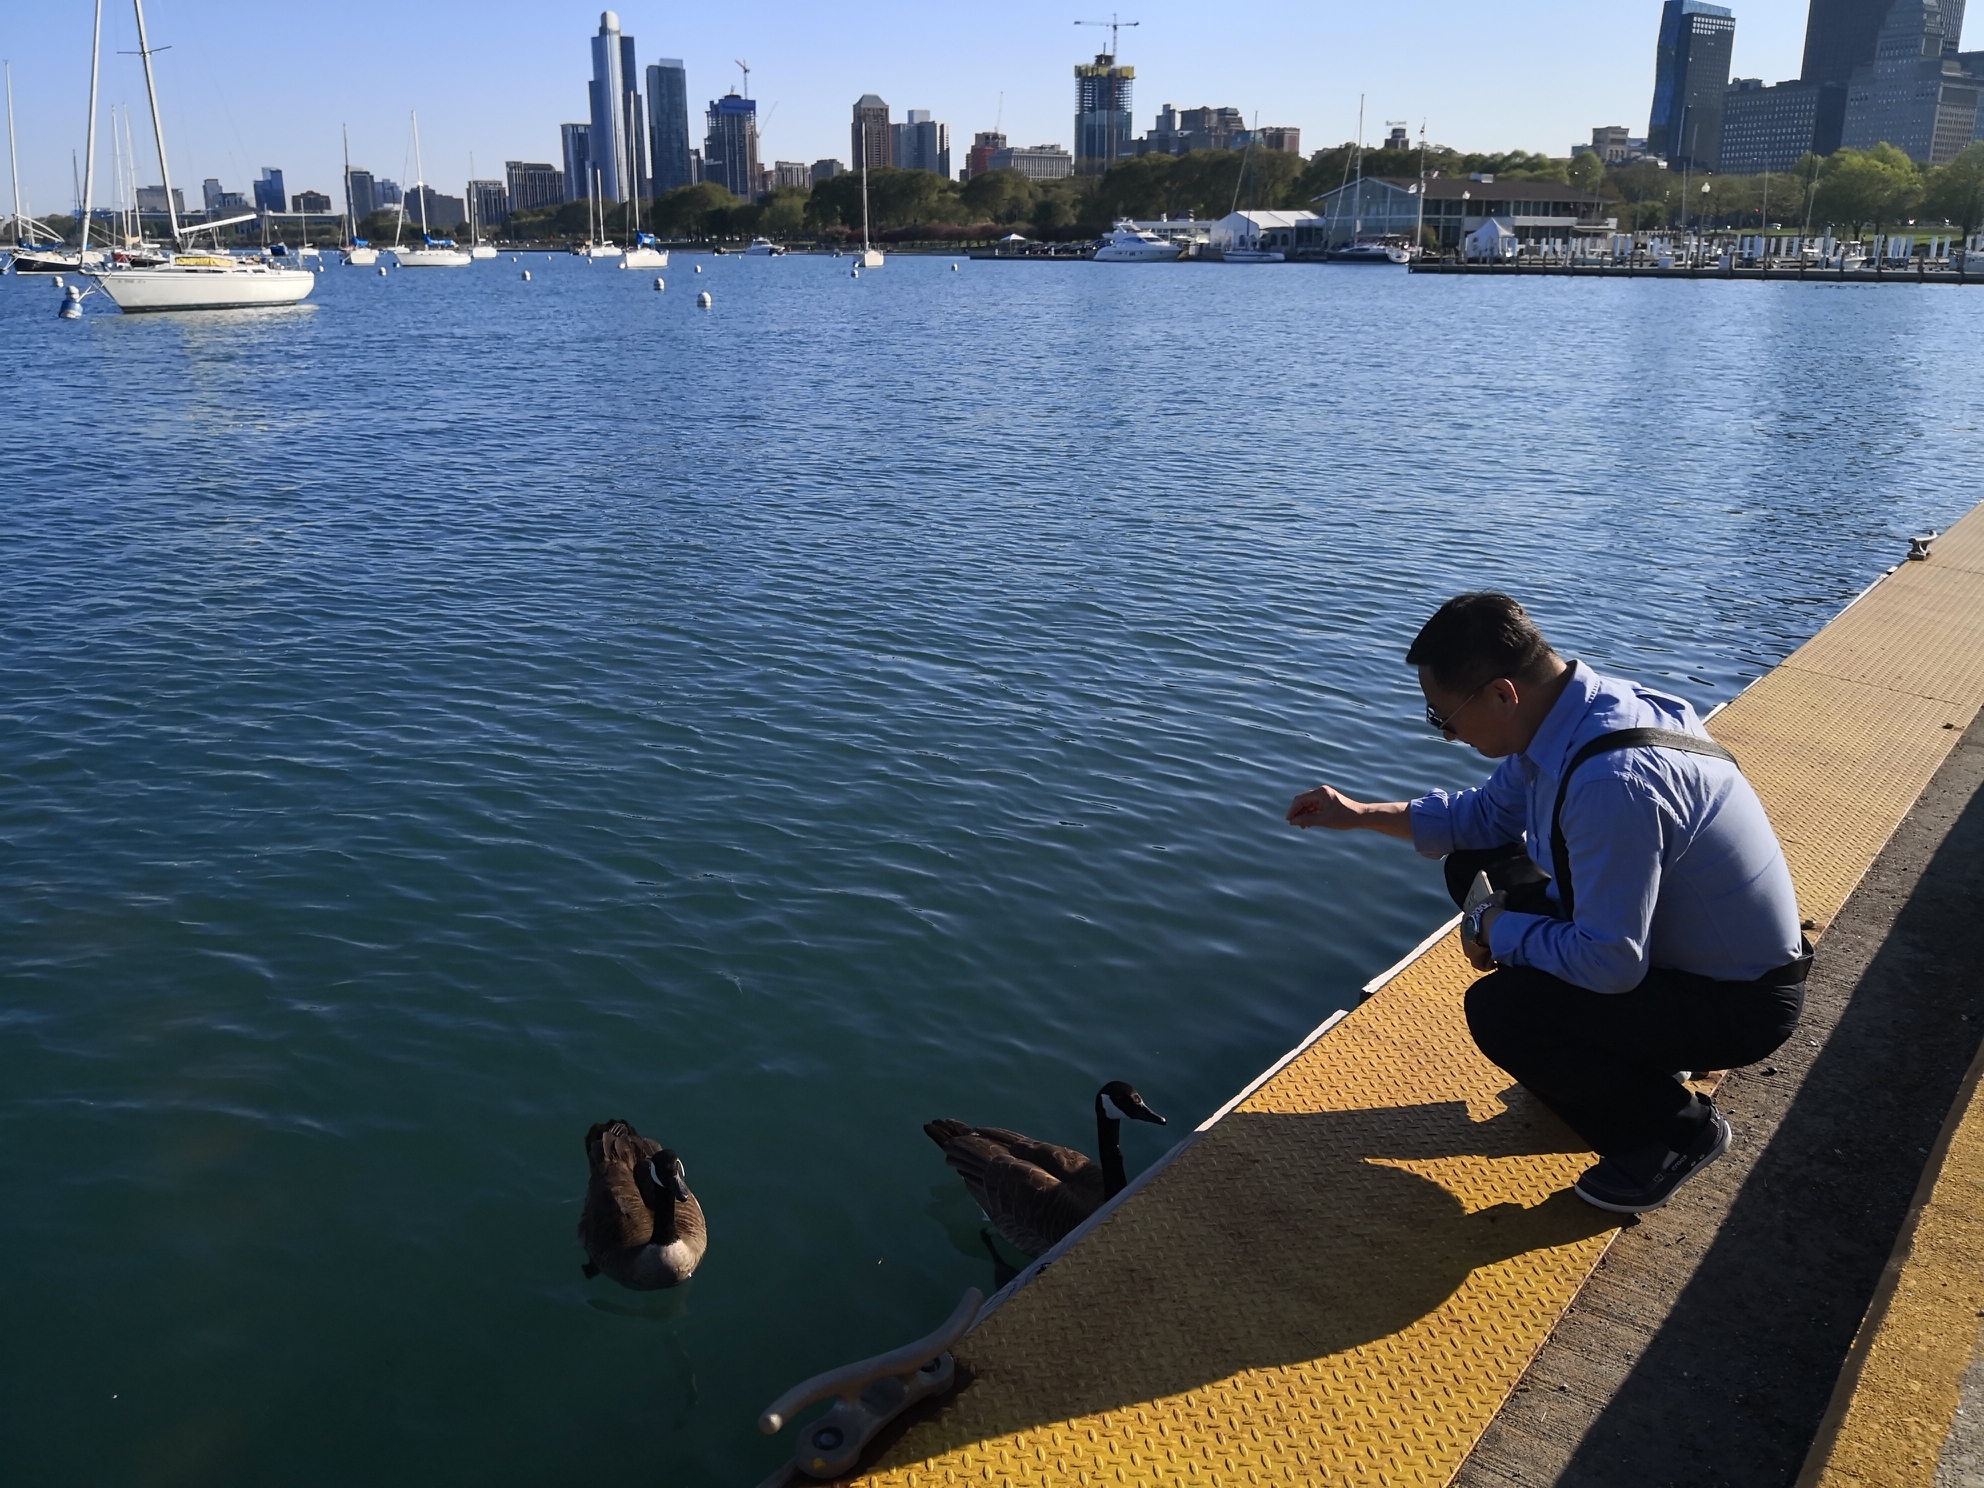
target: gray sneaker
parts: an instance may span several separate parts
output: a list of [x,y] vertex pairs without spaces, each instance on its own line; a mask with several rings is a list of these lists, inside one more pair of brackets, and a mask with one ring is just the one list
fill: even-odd
[[1612,1159],[1602,1159],[1582,1175],[1573,1188],[1577,1196],[1591,1205],[1613,1213],[1637,1214],[1663,1207],[1682,1183],[1723,1155],[1731,1144],[1732,1132],[1725,1118],[1711,1106],[1708,1124],[1685,1152],[1669,1152],[1650,1178],[1640,1178]]

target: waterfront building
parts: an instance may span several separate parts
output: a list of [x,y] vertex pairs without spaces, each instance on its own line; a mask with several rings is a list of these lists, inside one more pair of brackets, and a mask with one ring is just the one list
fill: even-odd
[[1028,147],[1009,147],[995,151],[991,158],[991,169],[1013,169],[1030,179],[1041,180],[1061,179],[1074,175],[1075,161],[1071,153],[1060,145],[1045,144]]
[[377,206],[381,208],[399,205],[403,199],[403,192],[400,184],[390,178],[378,177],[375,182],[375,188],[377,195]]
[[308,213],[314,215],[329,215],[333,209],[333,203],[328,194],[319,191],[305,190],[294,194],[291,199],[290,210],[295,213]]
[[1570,153],[1574,155],[1587,152],[1597,154],[1607,166],[1620,165],[1645,155],[1646,140],[1631,137],[1627,126],[1599,126],[1592,129],[1590,144],[1579,143],[1572,146]]
[[416,186],[405,194],[404,211],[408,221],[417,225],[421,220],[423,197],[425,201],[425,220],[430,231],[437,233],[446,232],[466,223],[468,219],[465,197],[442,194],[427,186]]
[[560,168],[549,163],[514,161],[506,161],[506,186],[509,211],[518,212],[556,204],[564,199],[564,176]]
[[813,180],[813,167],[804,162],[775,161],[771,173],[771,187],[810,190]]
[[815,185],[831,179],[845,172],[847,167],[837,159],[823,158],[814,162],[811,168],[811,183]]
[[1881,141],[1896,146],[1918,163],[1934,166],[1945,164],[1976,138],[1980,82],[1956,52],[1963,0],[1895,0],[1876,36],[1873,60],[1854,68],[1847,86],[1841,143],[1844,148],[1866,149]]
[[507,221],[513,207],[506,180],[472,179],[467,184],[467,202],[472,214],[468,220],[485,229],[499,227]]
[[1207,240],[1217,250],[1278,250],[1288,254],[1296,253],[1299,247],[1314,247],[1321,243],[1324,219],[1315,212],[1247,209],[1234,211],[1208,225]]
[[1433,177],[1424,183],[1423,219],[1420,182],[1409,178],[1367,177],[1323,193],[1312,201],[1314,221],[1293,225],[1291,245],[1296,251],[1320,251],[1362,238],[1398,238],[1410,242],[1422,224],[1442,249],[1458,250],[1464,239],[1493,219],[1521,241],[1569,243],[1580,234],[1609,230],[1617,220],[1603,215],[1608,204],[1602,198],[1557,182],[1497,182],[1492,174],[1454,178]]
[[1237,108],[1227,107],[1180,110],[1166,102],[1155,115],[1152,129],[1134,144],[1134,153],[1180,155],[1193,150],[1234,148],[1234,140],[1245,134],[1244,118]]
[[1786,172],[1805,154],[1827,155],[1840,147],[1848,89],[1839,83],[1790,80],[1766,87],[1759,78],[1733,80],[1724,98],[1722,130],[1716,169],[1724,173],[1749,174]]
[[590,161],[590,125],[582,123],[565,123],[560,126],[565,201],[575,201],[589,198],[593,194]]
[[755,100],[743,98],[734,91],[709,104],[706,117],[707,129],[704,151],[704,179],[724,187],[747,202],[760,194],[760,170],[757,153]]
[[[138,212],[143,213],[165,214],[167,210],[167,195],[163,185],[139,186],[136,193]],[[174,187],[171,193],[172,211],[183,220],[186,212],[182,188]]]
[[216,216],[221,212],[221,201],[231,193],[225,192],[218,178],[207,178],[203,181],[202,190],[203,209],[209,218]]
[[1810,0],[1800,80],[1808,83],[1830,82],[1845,86],[1850,82],[1854,69],[1873,61],[1876,40],[1893,0]]
[[932,171],[949,178],[950,174],[950,145],[948,125],[934,121],[931,110],[909,109],[904,123],[891,126],[891,162],[899,168]]
[[888,105],[877,94],[865,93],[853,105],[851,129],[851,159],[853,168],[879,168],[893,164],[893,138]]
[[996,131],[979,131],[974,136],[973,143],[967,153],[964,179],[969,180],[988,171],[993,168],[992,161],[995,154],[1007,147],[1008,141],[1004,133]]
[[352,168],[347,174],[346,185],[347,208],[354,222],[360,221],[380,207],[377,182],[371,172]]
[[685,66],[682,60],[663,58],[646,69],[652,185],[655,195],[697,183],[692,159],[694,152],[689,122]]
[[1256,149],[1280,153],[1301,154],[1300,129],[1295,126],[1265,126],[1253,132]]
[[1097,53],[1092,64],[1078,64],[1074,69],[1077,86],[1074,157],[1076,169],[1083,174],[1101,173],[1120,160],[1133,154],[1131,108],[1134,67],[1118,66],[1112,53]]
[[252,185],[254,209],[259,212],[281,213],[285,211],[287,202],[282,170],[273,167],[263,169],[260,178]]
[[591,41],[593,76],[589,84],[590,126],[588,141],[589,164],[603,201],[625,202],[644,187],[645,128],[641,99],[633,84],[636,77],[634,38],[621,35],[618,14],[610,10],[602,12],[599,29]]
[[1667,158],[1674,168],[1714,169],[1719,154],[1722,104],[1729,80],[1735,22],[1732,10],[1700,0],[1665,0],[1657,45],[1655,88],[1647,137],[1647,152]]

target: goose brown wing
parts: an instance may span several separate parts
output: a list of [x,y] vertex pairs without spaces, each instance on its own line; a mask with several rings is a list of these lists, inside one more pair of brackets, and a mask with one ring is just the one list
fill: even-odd
[[589,1256],[598,1256],[624,1247],[646,1245],[654,1235],[654,1216],[635,1185],[629,1165],[609,1164],[596,1171],[589,1182],[578,1228],[579,1238]]
[[[985,1132],[975,1131],[952,1140],[945,1148],[946,1162],[960,1174],[972,1196],[1001,1236],[1025,1253],[1035,1257],[1057,1243],[1099,1207],[1103,1193],[1099,1170],[1091,1182],[1063,1180],[1058,1174],[1028,1160]],[[1066,1154],[1068,1150],[1021,1140],[1028,1147],[1046,1147],[1052,1152]]]
[[1049,1173],[1064,1182],[1080,1185],[1093,1181],[1100,1203],[1101,1171],[1094,1162],[1078,1150],[1037,1140],[1007,1129],[981,1127],[972,1129],[975,1136],[998,1145],[1013,1157]]

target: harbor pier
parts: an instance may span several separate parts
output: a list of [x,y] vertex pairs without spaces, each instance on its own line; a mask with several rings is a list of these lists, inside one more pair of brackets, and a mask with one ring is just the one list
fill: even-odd
[[1361,1005],[1326,1021],[1087,1224],[991,1300],[956,1350],[960,1387],[909,1421],[857,1479],[864,1484],[1248,1483],[1398,1485],[1785,1481],[1802,1469],[1808,1484],[1934,1483],[1939,1458],[1984,1446],[1961,1433],[1960,1402],[1984,1424],[1984,1366],[1974,1365],[1984,1278],[1984,1103],[1978,1096],[1984,989],[1969,943],[1984,901],[1984,743],[1968,733],[1984,698],[1984,506],[1930,545],[1926,560],[1899,563],[1804,645],[1709,719],[1710,731],[1737,755],[1777,827],[1818,956],[1803,1027],[1771,1062],[1719,1081],[1738,1146],[1661,1211],[1621,1225],[1568,1192],[1590,1157],[1572,1134],[1474,1049],[1461,1010],[1471,971],[1446,925],[1368,985]]

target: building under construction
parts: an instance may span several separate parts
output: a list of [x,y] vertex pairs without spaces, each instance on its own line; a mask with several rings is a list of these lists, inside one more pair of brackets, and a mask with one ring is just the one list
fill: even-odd
[[1075,119],[1075,167],[1077,174],[1098,174],[1133,154],[1130,99],[1135,68],[1117,65],[1114,53],[1097,53],[1092,64],[1078,64],[1074,70],[1077,83],[1077,111]]

